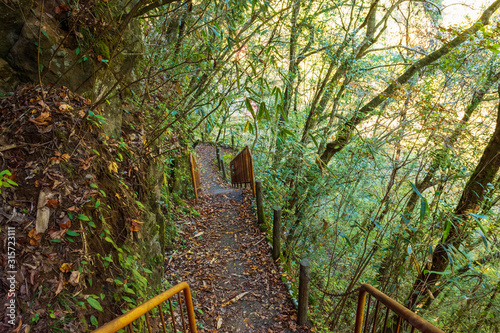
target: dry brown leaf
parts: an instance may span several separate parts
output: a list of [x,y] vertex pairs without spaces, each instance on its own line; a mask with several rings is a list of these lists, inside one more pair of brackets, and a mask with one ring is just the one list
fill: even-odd
[[45,111],[46,112],[43,112],[37,117],[33,119],[34,118],[30,118],[29,121],[37,125],[48,125],[48,121],[50,121],[51,120],[50,113]]
[[70,8],[66,5],[63,4],[58,6],[55,9],[55,13],[58,14],[63,12],[67,12],[69,9]]
[[30,245],[36,246],[40,245],[40,243],[39,241],[43,235],[42,233],[38,234],[37,235],[36,228],[33,228],[28,234],[28,235],[30,238]]
[[72,272],[70,277],[69,279],[69,283],[74,286],[78,284],[79,283],[80,273],[80,272],[76,270]]
[[51,239],[61,239],[61,238],[66,232],[66,231],[64,228],[63,230],[55,231],[50,231],[49,233],[49,237],[50,235]]
[[46,204],[46,206],[53,209],[57,209],[59,207],[59,203],[58,200],[54,199],[49,199]]
[[72,107],[70,105],[63,103],[62,102],[60,106],[59,104],[58,110],[59,108],[59,111],[64,112],[72,110]]
[[60,279],[58,284],[57,287],[55,294],[56,295],[57,295],[63,290],[63,286],[64,284],[62,279]]
[[71,226],[71,221],[68,216],[65,216],[61,222],[59,223],[59,227],[64,230],[69,229]]
[[250,292],[243,292],[232,299],[228,301],[221,305],[221,307],[224,307],[230,304],[232,304],[236,302],[246,295],[247,294]]
[[223,320],[222,321],[222,317],[218,316],[217,317],[217,321],[216,328],[217,330],[221,328]]
[[130,220],[132,225],[130,226],[130,230],[134,232],[140,231],[140,226],[145,223],[134,219],[128,219]]

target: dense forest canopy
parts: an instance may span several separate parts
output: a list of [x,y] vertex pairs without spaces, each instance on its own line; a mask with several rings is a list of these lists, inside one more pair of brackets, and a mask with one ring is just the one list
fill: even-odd
[[232,135],[242,144],[250,144],[256,153],[259,177],[265,181],[268,201],[285,209],[286,258],[292,267],[304,255],[313,259],[316,319],[331,329],[352,320],[352,306],[327,294],[352,290],[360,282],[370,282],[441,326],[467,331],[494,330],[498,308],[498,208],[497,106],[498,58],[498,2],[454,4],[442,1],[295,1],[196,3],[174,38],[184,38],[184,47],[173,53],[167,61],[183,65],[171,73],[179,78],[179,94],[165,108],[186,117],[185,124],[202,138],[229,143]]
[[[58,57],[36,48],[30,73],[24,60],[16,57],[19,43],[4,55],[20,81],[63,84],[92,98],[92,110],[99,110],[108,121],[104,128],[108,135],[119,139],[123,108],[128,112],[122,123],[141,121],[142,152],[163,160],[165,174],[176,174],[178,152],[200,140],[253,149],[256,176],[263,181],[267,207],[283,207],[284,261],[292,275],[297,275],[297,263],[306,256],[311,262],[311,317],[318,331],[347,331],[354,319],[353,297],[330,296],[353,290],[361,283],[370,283],[441,328],[456,332],[497,332],[500,325],[499,215],[500,121],[499,91],[500,71],[500,0],[468,1],[428,0],[314,0],[256,1],[252,0],[144,1],[62,1],[50,9],[67,14],[67,19],[59,19],[52,54],[62,51],[71,53],[76,66],[59,71]],[[94,76],[81,82],[68,79],[68,71],[85,69]],[[42,41],[49,32],[43,24],[35,38]],[[36,4],[33,15],[43,13],[43,4]],[[163,190],[171,194],[179,189],[175,185]]]

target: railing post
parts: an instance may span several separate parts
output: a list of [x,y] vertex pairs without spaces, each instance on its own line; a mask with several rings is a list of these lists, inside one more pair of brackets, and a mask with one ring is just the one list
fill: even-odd
[[189,324],[191,333],[196,333],[197,331],[193,305],[192,301],[191,292],[189,287],[187,287],[184,291],[185,300]]
[[198,201],[198,187],[196,179],[195,164],[194,158],[191,152],[189,155],[190,165],[190,169],[192,177],[193,189],[194,187],[195,200]]
[[275,209],[274,207],[273,224],[273,249],[272,256],[273,260],[276,260],[280,258],[281,248],[281,213],[282,211],[280,207],[276,207]]
[[257,215],[258,219],[258,223],[261,228],[265,228],[265,219],[263,203],[263,197],[262,182],[261,180],[257,180],[255,181],[256,193]]
[[298,311],[298,325],[305,325],[307,321],[307,315],[309,292],[309,282],[310,278],[309,275],[310,269],[310,265],[309,260],[303,258],[300,263],[299,288]]
[[216,146],[216,156],[218,164],[218,168],[220,172],[221,170],[221,164],[220,151],[220,147],[218,146]]
[[358,302],[356,315],[355,328],[355,333],[361,333],[363,324],[364,311],[367,292],[364,289],[360,289],[358,298]]

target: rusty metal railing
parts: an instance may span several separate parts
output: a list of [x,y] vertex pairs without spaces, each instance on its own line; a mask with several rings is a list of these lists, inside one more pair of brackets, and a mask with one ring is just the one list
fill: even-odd
[[[385,294],[368,284],[363,284],[360,288],[358,299],[358,305],[356,314],[355,333],[368,332],[385,332],[389,328],[391,332],[400,333],[404,331],[408,331],[412,333],[416,330],[426,333],[445,333],[443,331],[427,321]],[[388,325],[389,313],[391,309],[397,316],[397,322]],[[370,315],[370,304],[373,297],[376,301],[374,315]],[[379,316],[383,311],[381,305],[386,307],[383,322]],[[377,329],[378,324],[383,324],[383,330]],[[367,309],[365,314],[365,304]],[[368,302],[366,300],[368,293]],[[364,322],[364,331],[363,329]]]
[[[128,332],[134,332],[134,328],[132,323],[141,317],[145,315],[146,325],[149,333],[156,332],[160,332],[167,333],[167,326],[172,326],[173,332],[177,332],[177,324],[180,330],[182,326],[182,332],[187,332],[186,319],[184,313],[183,302],[185,305],[190,333],[197,333],[196,325],[190,289],[187,283],[182,282],[126,313],[110,322],[95,330],[91,333],[113,333],[118,331],[123,328],[128,327]],[[153,331],[153,326],[154,319],[149,315],[149,311],[157,307],[160,318],[155,318],[161,320],[158,326],[159,330]],[[177,294],[178,296],[178,305],[180,313],[180,321],[176,320],[173,303],[171,298]],[[160,304],[167,302],[168,306],[165,313]],[[169,315],[171,320],[169,325],[165,319]],[[182,291],[185,296],[180,296]],[[184,303],[182,299],[184,298]]]
[[231,182],[233,187],[242,187],[243,183],[245,186],[249,184],[252,190],[253,195],[255,196],[255,185],[253,163],[253,158],[250,150],[248,146],[247,146],[230,162],[231,176]]
[[200,187],[200,172],[195,158],[191,152],[189,156],[190,158],[190,166],[194,191],[196,201],[198,201],[198,191]]

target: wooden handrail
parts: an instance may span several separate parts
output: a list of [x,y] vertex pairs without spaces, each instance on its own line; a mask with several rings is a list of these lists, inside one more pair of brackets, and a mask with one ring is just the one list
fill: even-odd
[[[179,292],[183,291],[187,312],[188,322],[191,333],[197,333],[194,311],[190,289],[186,282],[182,282],[135,308],[97,329],[91,333],[114,333],[127,326],[129,327],[130,332],[133,332],[132,323],[144,315],[146,316],[146,320],[149,332],[152,332],[149,321],[148,312],[154,308],[158,307],[164,330],[166,332],[166,324],[161,306],[161,304],[170,299],[174,295],[179,294],[179,298],[181,313],[183,313],[181,300]],[[170,314],[173,319],[173,323],[174,331],[176,331],[173,311],[170,301]],[[182,321],[184,324],[184,319],[182,316]]]
[[194,187],[195,200],[198,201],[198,191],[200,187],[200,172],[195,158],[193,154],[191,153],[189,154],[190,162],[190,168],[192,177],[193,189]]
[[253,195],[255,196],[255,181],[253,165],[253,158],[249,147],[247,146],[230,162],[231,176],[231,182],[233,187],[240,186],[249,184],[251,186]]

